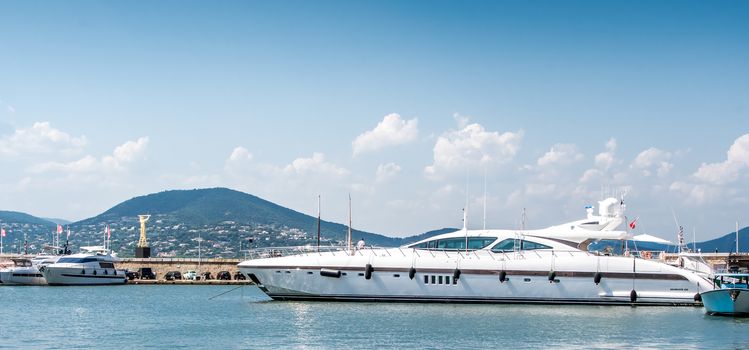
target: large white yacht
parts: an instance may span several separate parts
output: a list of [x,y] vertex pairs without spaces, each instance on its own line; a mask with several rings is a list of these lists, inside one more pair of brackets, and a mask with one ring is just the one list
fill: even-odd
[[461,230],[436,236],[399,248],[334,249],[302,248],[272,248],[250,251],[252,259],[240,263],[238,267],[269,296],[276,300],[404,301],[425,302],[592,304],[682,305],[700,305],[699,293],[712,289],[712,283],[701,274],[653,260],[630,256],[611,256],[587,251],[588,243],[599,240],[625,240],[628,232],[615,230],[623,221],[624,205],[618,200],[610,198],[599,202],[599,215],[594,215],[592,206],[588,208],[586,219],[538,230]]
[[46,285],[47,283],[39,269],[43,266],[53,263],[59,259],[59,256],[45,255],[41,255],[30,259],[28,258],[17,258],[11,259],[15,266],[0,270],[0,284],[5,285]]
[[44,277],[49,285],[101,285],[122,284],[126,283],[126,270],[117,270],[114,264],[118,260],[101,247],[81,247],[84,252],[65,256],[60,258],[57,262],[46,266],[40,269]]

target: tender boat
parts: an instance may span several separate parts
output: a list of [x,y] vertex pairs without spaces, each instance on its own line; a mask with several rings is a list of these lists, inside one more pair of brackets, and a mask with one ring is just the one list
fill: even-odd
[[40,269],[44,277],[49,285],[101,285],[124,284],[127,280],[125,270],[117,270],[115,266],[117,259],[100,247],[81,247],[86,252],[61,257],[57,262],[44,267]]
[[715,275],[715,284],[718,289],[707,291],[700,294],[707,314],[714,315],[737,316],[749,316],[749,273],[721,273]]
[[0,270],[0,284],[7,285],[21,285],[38,286],[48,284],[38,269],[42,266],[50,264],[57,260],[60,257],[54,256],[42,255],[30,259],[28,258],[12,258],[13,266],[5,269]]
[[0,270],[0,284],[5,285],[46,285],[47,283],[39,269],[43,266],[53,263],[59,259],[59,256],[42,255],[30,259],[26,258],[17,258],[11,259],[15,266]]
[[596,240],[627,239],[627,232],[614,230],[624,221],[623,213],[625,206],[618,200],[611,198],[599,202],[599,215],[593,215],[593,208],[589,206],[587,218],[565,224],[538,230],[470,230],[465,227],[461,230],[436,236],[400,248],[326,249],[316,247],[272,248],[249,251],[251,258],[237,266],[270,297],[276,300],[317,300],[362,301],[501,303],[680,305],[700,305],[699,293],[713,289],[712,282],[701,274],[658,261],[629,256],[609,256],[587,250],[588,244]]

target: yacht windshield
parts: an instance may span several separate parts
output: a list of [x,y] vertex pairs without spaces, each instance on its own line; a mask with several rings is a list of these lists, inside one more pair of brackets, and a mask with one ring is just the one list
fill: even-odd
[[64,257],[59,259],[57,262],[60,263],[80,263],[95,262],[99,260],[95,257],[85,257],[81,258],[71,257]]

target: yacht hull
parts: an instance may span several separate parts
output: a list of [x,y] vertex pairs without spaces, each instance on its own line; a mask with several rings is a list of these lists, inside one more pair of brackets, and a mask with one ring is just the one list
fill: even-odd
[[127,280],[124,270],[104,269],[99,268],[95,269],[90,268],[84,269],[80,267],[53,267],[49,266],[43,270],[43,274],[48,284],[53,286],[76,285],[108,285],[125,284]]
[[[528,254],[509,257],[474,254],[468,256],[441,252],[427,258],[423,251],[418,258],[396,249],[388,255],[350,256],[288,257],[251,260],[239,264],[240,270],[247,275],[270,297],[276,300],[390,301],[395,302],[502,303],[669,305],[702,305],[694,298],[708,287],[709,282],[696,275],[692,276],[682,270],[652,261],[619,257],[600,257],[583,253],[572,256],[557,256],[553,259],[539,254]],[[601,279],[596,284],[597,274]]]
[[743,288],[726,288],[705,292],[701,294],[702,299],[707,313],[713,315],[740,316],[749,316],[749,289]]
[[2,271],[0,271],[0,285],[46,285],[47,283],[41,272],[36,267],[29,267],[27,268],[13,268]]

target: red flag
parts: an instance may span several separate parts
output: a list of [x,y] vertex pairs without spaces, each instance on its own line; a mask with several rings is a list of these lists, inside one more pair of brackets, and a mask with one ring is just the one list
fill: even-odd
[[2,237],[6,237],[6,231],[3,227],[1,230],[0,228],[0,234]]
[[631,229],[635,229],[636,225],[636,221],[640,218],[638,217],[635,219],[630,223],[629,222],[629,226]]
[[57,232],[58,234],[63,232],[63,227],[59,224],[57,224]]

